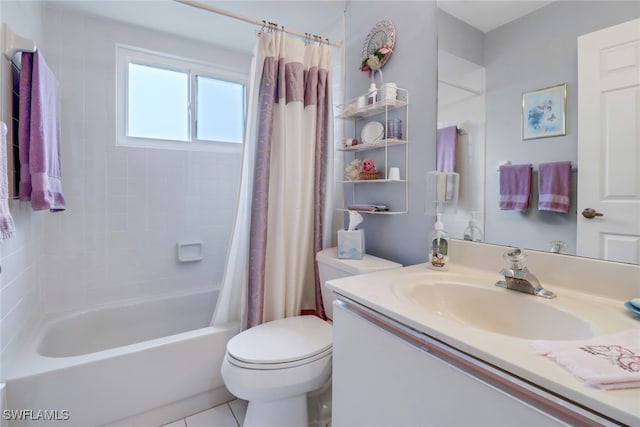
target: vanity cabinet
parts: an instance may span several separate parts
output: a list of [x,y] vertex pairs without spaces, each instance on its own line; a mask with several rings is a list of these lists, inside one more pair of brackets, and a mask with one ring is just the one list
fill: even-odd
[[[409,205],[407,180],[408,172],[408,90],[393,87],[391,95],[388,88],[383,87],[374,94],[368,93],[352,100],[346,105],[340,106],[337,118],[344,121],[344,136],[336,151],[343,153],[344,167],[348,166],[354,159],[363,160],[370,157],[374,161],[380,177],[373,179],[349,179],[344,175],[341,184],[345,186],[345,200],[350,198],[351,202],[339,210],[346,211],[349,204],[362,204],[385,205],[390,209],[385,211],[372,211],[363,213],[389,215],[407,213]],[[399,168],[399,176],[395,177],[388,176],[390,167]],[[345,145],[345,141],[356,139],[358,145]],[[365,105],[358,106],[358,98],[365,98]],[[366,102],[373,96],[372,101]],[[365,184],[367,188],[361,188]]]
[[[338,298],[334,306],[333,349],[333,427],[416,426],[515,426],[604,425],[610,424],[607,420],[580,413],[586,411],[568,402],[557,403],[562,400],[495,368],[456,350],[439,341],[418,332],[347,299]],[[540,400],[550,399],[560,415],[555,416],[540,408]],[[519,395],[504,391],[512,380],[519,384]],[[482,370],[487,370],[494,378],[489,381],[482,380]]]

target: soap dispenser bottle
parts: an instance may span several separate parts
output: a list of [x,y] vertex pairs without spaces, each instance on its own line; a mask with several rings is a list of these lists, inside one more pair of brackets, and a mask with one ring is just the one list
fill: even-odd
[[465,240],[469,241],[482,242],[483,240],[483,235],[481,230],[478,226],[475,217],[475,212],[472,212],[468,225],[464,231],[463,235]]
[[429,267],[435,270],[444,271],[448,270],[449,259],[448,250],[449,241],[445,232],[444,231],[444,226],[441,220],[441,214],[437,214],[437,219],[434,225],[433,235],[430,242],[429,261]]
[[375,83],[373,81],[370,85],[367,95],[367,103],[368,105],[372,105],[376,103],[377,97],[377,93],[378,91]]

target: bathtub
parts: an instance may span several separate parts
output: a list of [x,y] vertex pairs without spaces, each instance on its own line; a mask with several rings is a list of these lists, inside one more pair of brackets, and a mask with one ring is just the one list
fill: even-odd
[[51,319],[16,346],[5,360],[4,371],[7,387],[7,405],[2,418],[8,417],[7,409],[24,420],[10,422],[8,426],[136,426],[157,426],[233,399],[224,386],[220,371],[227,341],[239,331],[239,325],[231,324],[215,327],[209,325],[218,290],[207,290],[87,310]]

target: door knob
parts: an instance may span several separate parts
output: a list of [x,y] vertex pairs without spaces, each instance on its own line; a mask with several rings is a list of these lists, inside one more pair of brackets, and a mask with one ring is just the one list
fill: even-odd
[[591,208],[587,208],[582,211],[583,218],[584,217],[588,219],[592,219],[599,216],[603,216],[603,214],[596,211],[595,209]]

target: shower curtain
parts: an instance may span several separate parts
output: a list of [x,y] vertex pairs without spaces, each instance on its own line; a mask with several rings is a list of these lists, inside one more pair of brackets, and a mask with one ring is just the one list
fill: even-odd
[[219,298],[212,322],[216,325],[239,320],[243,329],[269,321],[301,314],[301,310],[308,310],[324,318],[315,253],[330,244],[332,208],[327,201],[332,190],[331,178],[332,158],[329,152],[332,129],[330,72],[331,64],[331,47],[316,44],[308,45],[281,32],[260,34],[254,51],[249,88],[249,103],[240,192],[237,212]]

